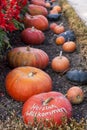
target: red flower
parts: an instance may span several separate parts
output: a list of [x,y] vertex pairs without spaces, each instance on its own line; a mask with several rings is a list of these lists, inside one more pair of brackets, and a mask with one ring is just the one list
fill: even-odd
[[26,5],[27,1],[28,0],[10,0],[12,1],[6,0],[0,0],[0,28],[3,28],[5,30],[12,31],[17,29],[12,21],[14,19],[22,21],[20,19],[20,13],[22,8]]

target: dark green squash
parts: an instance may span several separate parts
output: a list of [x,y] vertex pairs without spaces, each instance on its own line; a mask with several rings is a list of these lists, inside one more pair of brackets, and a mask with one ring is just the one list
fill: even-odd
[[66,78],[72,82],[75,82],[79,84],[87,84],[87,72],[86,71],[78,70],[71,70],[66,73]]
[[62,14],[61,13],[59,14],[48,14],[47,17],[49,21],[55,21],[59,20]]
[[76,39],[76,37],[74,31],[70,30],[69,30],[67,31],[66,31],[58,35],[58,37],[63,36],[65,40],[65,42],[68,41],[75,41]]

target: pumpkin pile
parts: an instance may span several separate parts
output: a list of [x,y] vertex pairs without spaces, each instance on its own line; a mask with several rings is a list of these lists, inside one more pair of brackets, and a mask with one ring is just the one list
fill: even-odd
[[[52,90],[53,86],[52,80],[50,76],[46,73],[44,69],[49,65],[50,65],[50,59],[48,54],[42,50],[35,47],[38,45],[43,44],[46,38],[46,37],[44,32],[50,29],[56,36],[55,42],[57,47],[62,46],[62,50],[59,55],[54,57],[51,62],[51,66],[52,70],[58,73],[63,73],[67,72],[70,68],[70,59],[69,59],[63,55],[62,56],[62,52],[73,53],[76,49],[76,44],[75,42],[76,38],[74,32],[71,30],[66,30],[62,23],[59,24],[59,25],[55,22],[58,21],[62,15],[62,8],[58,5],[55,4],[55,1],[51,0],[46,1],[44,0],[31,0],[28,6],[28,11],[24,17],[24,24],[25,28],[21,33],[21,39],[25,44],[33,46],[33,47],[28,46],[22,47],[17,47],[10,50],[7,55],[8,64],[13,70],[8,73],[6,77],[5,84],[6,89],[8,94],[15,100],[25,102],[23,106],[22,114],[24,121],[26,124],[31,123],[33,122],[35,117],[37,118],[38,122],[46,120],[51,120],[53,124],[55,122],[59,125],[63,124],[62,123],[62,118],[66,117],[68,122],[68,119],[72,118],[72,107],[71,103],[81,103],[83,100],[83,94],[84,93],[79,90],[75,90],[78,94],[80,92],[81,94],[75,95],[73,91],[73,90],[69,90],[66,95],[66,96],[60,92],[56,92]],[[77,96],[79,95],[79,100],[77,100]]]

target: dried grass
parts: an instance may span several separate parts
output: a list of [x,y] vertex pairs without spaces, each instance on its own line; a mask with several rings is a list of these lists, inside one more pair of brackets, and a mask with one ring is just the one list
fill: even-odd
[[[87,68],[87,26],[85,24],[80,18],[77,14],[73,7],[66,1],[68,0],[59,0],[59,2],[62,8],[62,10],[64,17],[66,17],[68,24],[70,29],[74,30],[74,31],[76,35],[76,44],[77,42],[79,52],[82,58],[82,64],[84,65],[82,65],[86,70]],[[85,64],[84,62],[85,59]]]

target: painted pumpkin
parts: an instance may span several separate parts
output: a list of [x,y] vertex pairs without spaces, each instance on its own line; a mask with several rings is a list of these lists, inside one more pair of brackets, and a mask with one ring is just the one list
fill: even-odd
[[[55,72],[65,72],[69,69],[70,65],[70,63],[67,57],[61,55],[61,54],[58,56],[54,57],[51,64],[52,68]],[[61,53],[61,52],[60,51],[60,53]]]
[[36,94],[42,93],[44,92],[48,92],[52,90],[52,81],[49,75],[43,71],[37,68],[33,67],[28,67],[29,66],[25,67],[19,67],[14,69],[7,74],[5,82],[5,85],[7,93],[14,99],[18,101],[25,101],[32,96]]
[[25,123],[28,124],[28,123],[35,124],[33,123],[35,118],[36,118],[38,122],[42,122],[41,121],[45,124],[45,121],[49,122],[50,120],[51,124],[51,125],[55,123],[56,124],[61,125],[63,120],[61,119],[65,118],[67,119],[71,118],[72,114],[72,107],[69,101],[62,93],[56,92],[51,91],[51,92],[39,94],[33,96],[26,101],[23,106],[22,113],[23,118]]
[[48,14],[48,12],[46,8],[42,6],[31,4],[29,4],[28,7],[29,14],[33,16],[36,15],[42,15],[47,16]]
[[29,47],[18,47],[13,49],[8,52],[7,57],[8,62],[11,67],[13,68],[21,66],[31,66],[36,67],[42,69],[43,69],[48,65],[49,59],[48,55],[43,50],[35,48],[32,48],[28,46]]
[[45,0],[31,0],[31,4],[40,5],[41,6],[45,6]]
[[79,104],[83,101],[84,97],[84,93],[82,89],[78,86],[73,86],[70,88],[69,89],[66,94],[66,96],[71,103],[74,104]]
[[27,13],[25,16],[24,20],[24,24],[26,28],[34,26],[35,28],[40,30],[43,31],[47,30],[49,25],[48,22],[47,18],[45,16],[41,15],[32,16]]
[[28,28],[24,29],[21,33],[21,38],[26,44],[37,45],[42,44],[44,42],[45,38],[45,37],[44,33],[40,30],[36,29],[33,27],[32,28]]

